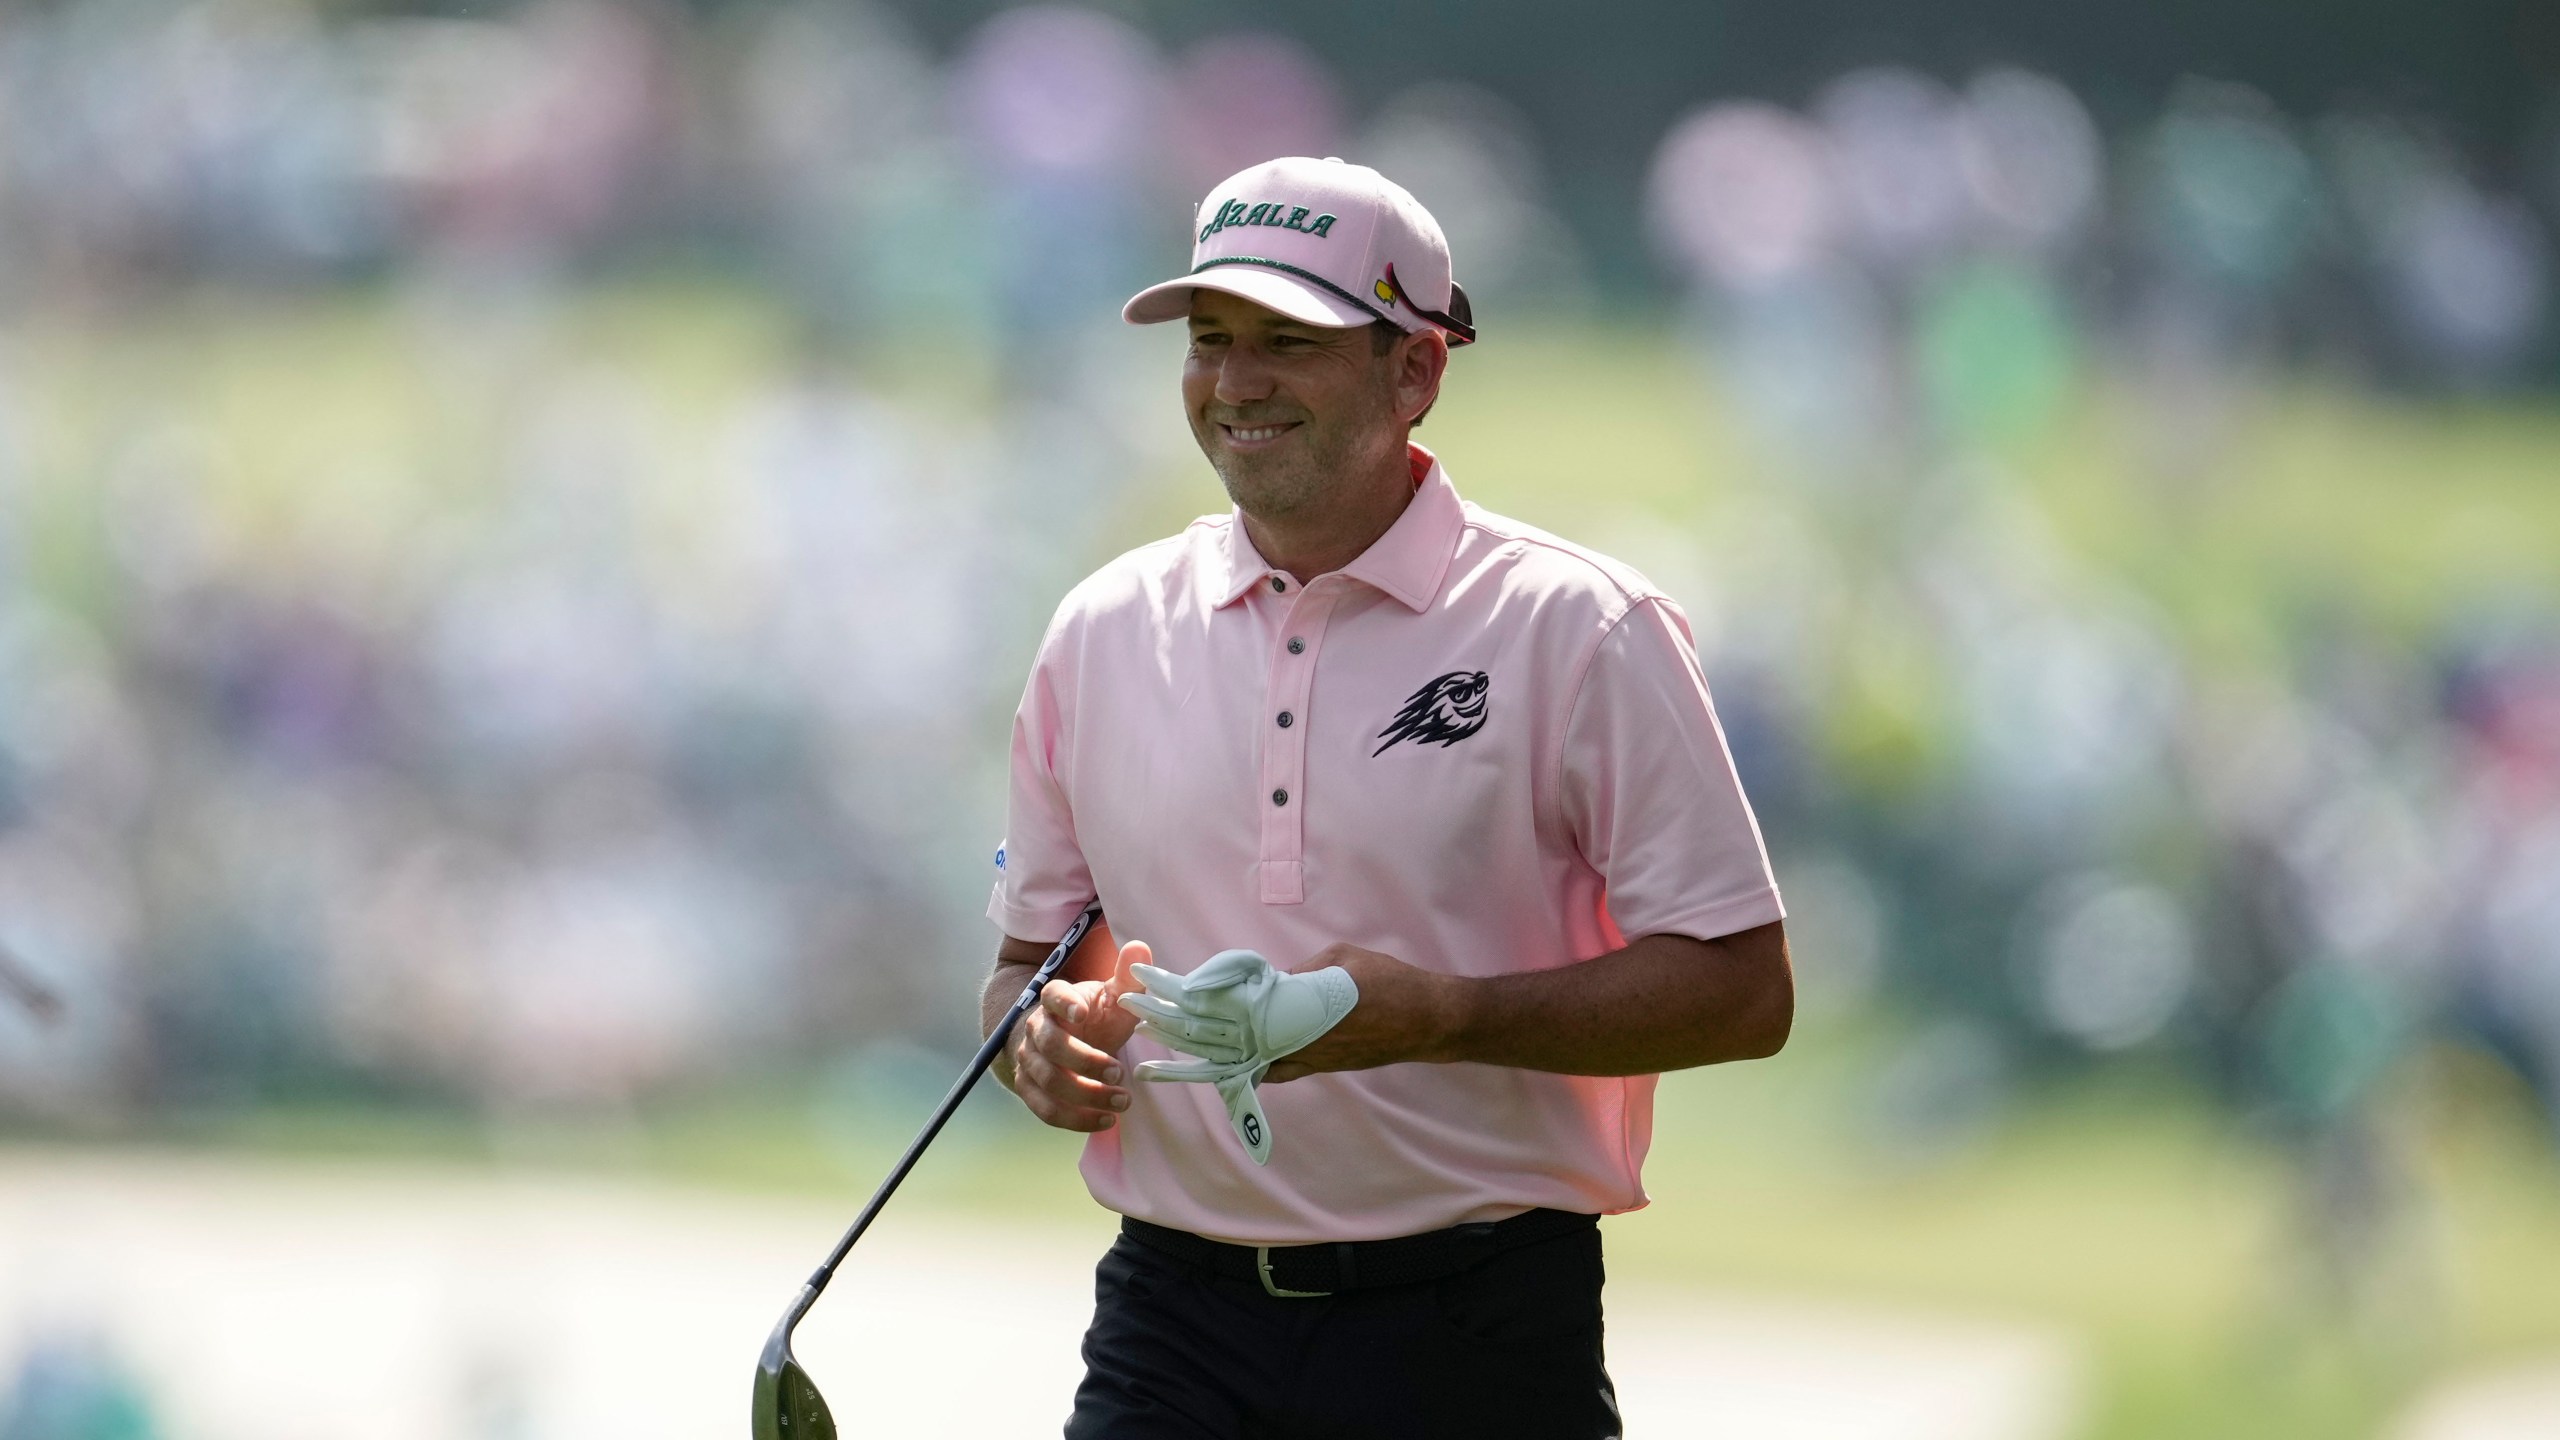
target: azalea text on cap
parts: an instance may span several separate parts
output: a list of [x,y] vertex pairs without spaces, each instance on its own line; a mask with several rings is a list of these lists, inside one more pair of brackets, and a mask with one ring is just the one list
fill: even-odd
[[1187,319],[1193,289],[1208,288],[1239,296],[1303,323],[1332,327],[1362,326],[1383,319],[1409,333],[1435,327],[1454,346],[1476,339],[1468,298],[1454,281],[1447,242],[1436,220],[1408,192],[1373,169],[1329,158],[1287,157],[1247,168],[1214,188],[1198,210],[1190,273],[1143,289],[1124,305],[1124,319],[1136,325]]

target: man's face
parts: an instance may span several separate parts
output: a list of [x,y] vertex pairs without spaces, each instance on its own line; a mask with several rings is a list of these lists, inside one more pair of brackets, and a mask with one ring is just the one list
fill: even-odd
[[1194,434],[1235,504],[1260,518],[1290,515],[1321,507],[1340,485],[1376,471],[1387,453],[1401,457],[1406,426],[1395,410],[1397,373],[1403,344],[1377,356],[1367,327],[1335,328],[1303,324],[1241,297],[1201,288],[1193,292],[1182,394]]

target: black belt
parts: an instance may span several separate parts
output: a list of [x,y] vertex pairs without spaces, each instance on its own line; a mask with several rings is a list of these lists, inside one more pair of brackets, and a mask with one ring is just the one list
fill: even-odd
[[1500,1253],[1596,1226],[1595,1215],[1549,1209],[1534,1209],[1501,1221],[1472,1223],[1411,1236],[1373,1241],[1259,1247],[1227,1243],[1124,1216],[1121,1231],[1132,1241],[1216,1275],[1259,1284],[1270,1295],[1287,1298],[1316,1297],[1344,1291],[1423,1283],[1458,1273]]

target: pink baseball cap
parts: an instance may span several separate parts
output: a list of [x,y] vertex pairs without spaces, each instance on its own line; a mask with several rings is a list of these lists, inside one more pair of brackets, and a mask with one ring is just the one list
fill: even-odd
[[1473,343],[1475,331],[1468,299],[1453,279],[1447,241],[1437,222],[1408,192],[1373,169],[1332,158],[1285,157],[1250,167],[1214,187],[1197,212],[1191,272],[1144,289],[1127,301],[1122,314],[1130,324],[1148,324],[1187,319],[1193,289],[1208,288],[1240,296],[1304,323],[1330,327],[1362,326],[1382,318],[1408,332],[1437,327],[1452,346]]

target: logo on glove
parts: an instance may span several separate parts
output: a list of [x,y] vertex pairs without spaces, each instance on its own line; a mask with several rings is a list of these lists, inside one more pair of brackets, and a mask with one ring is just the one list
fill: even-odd
[[1262,1129],[1258,1116],[1248,1115],[1243,1118],[1241,1126],[1243,1137],[1249,1146],[1259,1148],[1262,1144]]
[[1396,745],[1410,739],[1418,745],[1437,743],[1445,747],[1475,734],[1486,724],[1489,678],[1486,672],[1452,672],[1436,677],[1415,692],[1387,727],[1378,733],[1384,741],[1373,754],[1373,758]]

